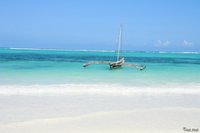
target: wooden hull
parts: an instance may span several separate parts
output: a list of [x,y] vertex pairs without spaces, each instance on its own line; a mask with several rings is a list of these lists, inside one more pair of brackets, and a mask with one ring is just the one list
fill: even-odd
[[110,65],[110,69],[116,69],[122,67],[122,65]]
[[110,65],[110,69],[115,69],[120,68],[125,61],[123,57],[122,59],[116,62],[111,63]]

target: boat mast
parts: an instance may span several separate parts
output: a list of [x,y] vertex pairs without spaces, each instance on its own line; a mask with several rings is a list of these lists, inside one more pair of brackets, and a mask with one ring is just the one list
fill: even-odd
[[122,31],[122,22],[120,25],[120,29],[118,39],[118,44],[117,57],[117,61],[121,60],[119,59],[120,57],[119,58],[120,54],[121,43]]

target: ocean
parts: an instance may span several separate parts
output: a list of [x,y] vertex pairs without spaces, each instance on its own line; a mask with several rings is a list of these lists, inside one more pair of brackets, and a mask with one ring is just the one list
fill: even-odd
[[121,57],[125,58],[126,63],[133,64],[139,64],[148,67],[142,71],[133,67],[125,66],[119,69],[110,70],[109,65],[103,64],[93,64],[89,66],[84,68],[83,65],[84,64],[91,61],[109,61],[113,62],[116,61],[116,56],[115,52],[103,51],[76,51],[54,50],[42,50],[20,49],[0,49],[0,71],[1,75],[0,80],[0,85],[34,85],[46,84],[44,85],[56,84],[116,84],[134,86],[153,86],[159,84],[163,86],[167,83],[194,83],[199,83],[200,79],[200,72],[198,69],[200,65],[200,53],[175,53],[153,52],[121,52]]
[[172,87],[182,87],[183,84],[188,83],[192,87],[198,86],[200,82],[200,71],[198,70],[200,65],[200,53],[175,53],[153,52],[121,52],[121,57],[124,57],[126,62],[124,63],[135,64],[139,64],[147,67],[142,71],[134,67],[124,66],[120,69],[110,70],[109,65],[103,64],[93,64],[89,66],[84,68],[83,65],[84,64],[91,61],[109,61],[113,62],[116,61],[116,53],[108,51],[78,51],[56,50],[42,50],[20,49],[0,49],[0,71],[1,75],[0,80],[0,85],[37,85],[82,84],[89,84],[102,85],[104,84],[128,86],[136,87],[141,86],[150,86],[154,87],[158,86],[163,87],[167,87],[172,84]]
[[[93,64],[83,68],[83,64],[93,61],[116,61],[116,53],[113,51],[62,50],[46,49],[21,49],[12,48],[8,49],[0,49],[0,103],[1,107],[0,112],[1,114],[0,131],[7,132],[26,132],[28,128],[33,132],[56,132],[61,125],[61,132],[69,131],[74,132],[133,132],[136,128],[138,132],[168,132],[168,128],[172,132],[184,132],[183,127],[200,129],[200,72],[200,53],[196,52],[154,52],[122,51],[120,56],[125,58],[126,63],[146,66],[146,69],[142,70],[128,66],[122,66],[121,68],[111,70],[108,64]],[[37,125],[38,122],[45,126]],[[100,125],[94,123],[96,120]],[[66,125],[72,126],[65,128]],[[127,123],[123,125],[122,121]],[[165,118],[166,122],[162,123]],[[110,127],[106,126],[106,122]],[[55,131],[51,128],[54,127]]]

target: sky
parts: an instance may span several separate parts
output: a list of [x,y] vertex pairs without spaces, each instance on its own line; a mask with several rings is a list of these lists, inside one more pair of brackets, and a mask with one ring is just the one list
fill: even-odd
[[122,50],[139,51],[158,51],[191,52],[200,52],[200,0],[33,0],[0,0],[0,47],[13,48],[33,48],[56,49],[89,50],[116,50],[120,24],[121,22],[123,23],[122,42]]

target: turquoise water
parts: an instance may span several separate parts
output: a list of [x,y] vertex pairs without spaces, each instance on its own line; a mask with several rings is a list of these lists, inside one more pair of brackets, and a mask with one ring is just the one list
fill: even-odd
[[89,66],[84,68],[82,64],[92,61],[116,61],[116,56],[115,52],[101,51],[77,51],[55,50],[42,50],[20,49],[0,49],[0,85],[40,85],[63,84],[116,84],[132,86],[154,86],[160,84],[164,85],[168,83],[200,83],[200,53],[173,53],[151,52],[121,52],[121,57],[125,57],[126,63],[132,63],[147,66],[147,68],[142,71],[133,67],[125,66],[119,69],[111,70],[109,69],[109,65],[103,64],[93,64]]

